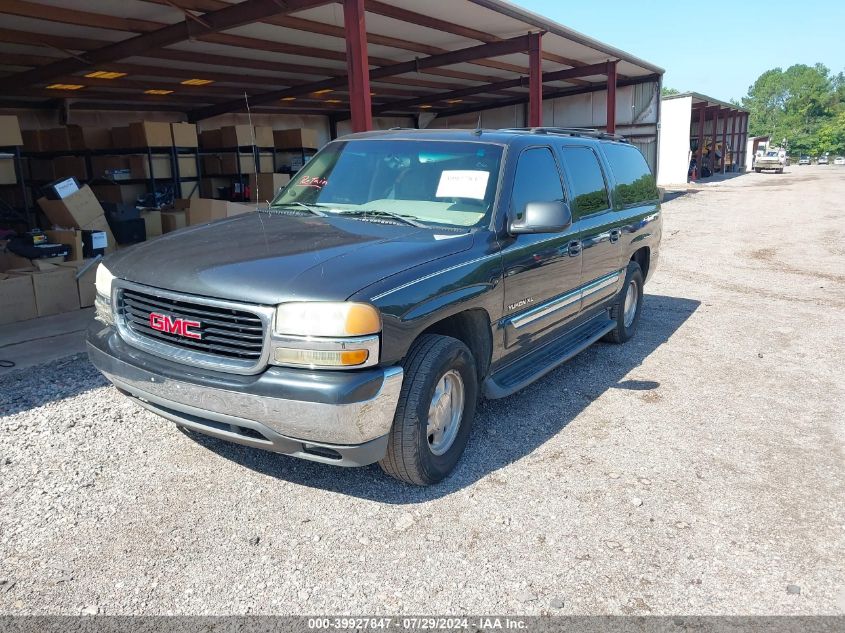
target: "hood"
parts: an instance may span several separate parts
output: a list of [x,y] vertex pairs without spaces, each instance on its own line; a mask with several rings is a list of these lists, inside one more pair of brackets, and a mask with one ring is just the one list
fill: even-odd
[[294,300],[344,300],[359,290],[381,279],[418,265],[468,249],[474,243],[472,234],[335,217],[295,216],[261,213],[251,213],[175,232],[109,256],[103,263],[117,278],[184,293],[268,305]]

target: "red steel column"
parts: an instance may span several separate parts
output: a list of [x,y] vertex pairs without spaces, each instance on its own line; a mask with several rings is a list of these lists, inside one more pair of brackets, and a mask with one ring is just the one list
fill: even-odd
[[738,166],[739,164],[739,158],[737,138],[736,131],[736,127],[737,119],[740,114],[737,110],[732,110],[733,114],[731,120],[731,146],[733,163]]
[[344,24],[347,55],[347,68],[352,126],[354,132],[368,131],[372,129],[372,115],[365,15],[364,0],[343,0],[344,8]]
[[696,157],[697,171],[700,177],[702,165],[704,139],[705,121],[706,107],[702,106],[699,110],[698,135],[697,133],[698,141],[698,146],[696,152]]
[[542,127],[542,99],[543,93],[542,70],[541,66],[542,58],[542,33],[529,33],[529,127]]
[[616,98],[617,76],[617,60],[607,62],[607,116],[606,131],[610,134],[614,134],[616,130]]
[[718,121],[721,110],[717,105],[713,113],[712,128],[712,135],[710,159],[711,172],[715,175],[716,165],[717,138],[718,130]]
[[725,116],[723,120],[722,141],[722,174],[726,173],[727,147],[727,141],[728,117],[732,112],[732,110],[725,110]]

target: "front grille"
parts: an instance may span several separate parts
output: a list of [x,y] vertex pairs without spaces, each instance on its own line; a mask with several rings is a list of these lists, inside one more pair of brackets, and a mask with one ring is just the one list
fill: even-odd
[[[206,354],[225,359],[255,364],[261,359],[265,337],[263,321],[258,314],[245,310],[202,303],[185,298],[174,298],[161,296],[133,288],[122,288],[118,296],[118,310],[124,325],[134,335],[151,341],[157,341],[186,350]],[[173,319],[183,319],[199,322],[200,326],[191,328],[200,334],[200,339],[189,338],[177,333],[164,332],[151,328],[150,313],[158,313]]]

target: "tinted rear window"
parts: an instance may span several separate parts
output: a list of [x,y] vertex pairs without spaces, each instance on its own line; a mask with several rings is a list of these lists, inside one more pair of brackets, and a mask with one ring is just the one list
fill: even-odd
[[641,152],[633,146],[623,144],[605,143],[603,148],[617,184],[614,193],[614,202],[619,208],[658,200],[658,193],[655,180]]
[[603,175],[597,157],[591,149],[584,147],[563,147],[562,152],[563,164],[571,192],[571,204],[572,212],[575,218],[606,210],[609,206],[608,195]]

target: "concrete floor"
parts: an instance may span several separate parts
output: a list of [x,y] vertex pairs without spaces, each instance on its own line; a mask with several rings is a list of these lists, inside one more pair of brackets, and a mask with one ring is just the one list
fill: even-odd
[[9,324],[0,326],[0,361],[8,361],[15,363],[13,367],[0,367],[0,375],[16,370],[54,361],[84,351],[84,333],[94,316],[94,307],[76,311]]

